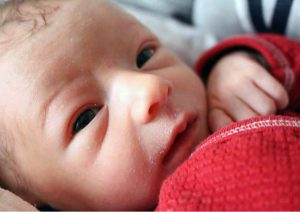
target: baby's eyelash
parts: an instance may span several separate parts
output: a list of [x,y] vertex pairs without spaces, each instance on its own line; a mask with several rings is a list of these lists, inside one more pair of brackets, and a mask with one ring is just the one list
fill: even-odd
[[149,60],[152,58],[155,52],[155,51],[154,47],[146,47],[141,50],[137,56],[136,61],[136,65],[138,68],[142,68],[147,62]]
[[102,108],[98,106],[94,106],[86,109],[78,115],[78,116],[75,120],[72,127],[72,132],[74,135],[83,129],[95,118],[97,114],[101,109]]

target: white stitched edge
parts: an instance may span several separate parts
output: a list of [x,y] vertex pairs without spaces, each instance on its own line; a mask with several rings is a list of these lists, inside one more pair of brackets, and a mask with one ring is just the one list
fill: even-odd
[[197,152],[201,150],[208,145],[215,143],[217,141],[222,138],[236,134],[236,133],[248,131],[254,129],[272,127],[296,127],[300,128],[300,120],[289,120],[280,119],[276,120],[263,120],[254,122],[237,127],[219,134],[214,137],[208,142],[204,143],[204,144],[199,146],[191,155],[190,157],[191,157]]

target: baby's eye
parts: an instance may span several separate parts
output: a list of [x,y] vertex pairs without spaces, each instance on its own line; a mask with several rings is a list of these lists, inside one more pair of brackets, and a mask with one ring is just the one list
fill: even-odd
[[152,47],[148,47],[143,49],[142,50],[138,55],[136,60],[136,64],[138,68],[144,67],[143,66],[154,54],[154,49]]
[[84,128],[92,121],[99,111],[101,109],[98,107],[93,107],[95,108],[90,108],[84,111],[80,114],[76,120],[73,125],[73,133],[75,134],[77,133]]

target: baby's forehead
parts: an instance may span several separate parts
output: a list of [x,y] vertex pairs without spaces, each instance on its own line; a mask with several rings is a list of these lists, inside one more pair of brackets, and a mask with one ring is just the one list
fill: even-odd
[[[32,1],[27,0],[23,1],[15,1],[18,2],[22,2],[15,6],[8,4],[4,8],[0,6],[0,10],[4,15],[0,16],[0,33],[7,36],[0,36],[0,43],[4,38],[11,40],[15,40],[16,35],[18,34],[19,39],[23,40],[27,37],[31,37],[42,29],[54,25],[64,25],[64,29],[69,29],[73,30],[77,28],[89,25],[89,22],[95,22],[96,18],[99,23],[97,27],[105,31],[103,24],[109,22],[106,26],[113,25],[120,23],[125,23],[131,20],[130,23],[135,24],[138,22],[134,19],[126,17],[123,12],[116,8],[111,2],[107,2],[103,0],[91,0],[88,2],[81,0],[72,0],[68,1],[64,0],[58,0]],[[14,31],[10,31],[11,28]]]
[[[39,75],[37,72],[44,71],[50,72],[55,69],[46,67],[58,66],[62,69],[68,68],[67,65],[74,65],[74,61],[82,61],[78,64],[84,66],[84,63],[88,63],[100,55],[111,50],[111,49],[116,48],[114,52],[122,51],[121,45],[116,45],[117,40],[121,43],[131,47],[132,37],[142,33],[140,31],[147,31],[136,20],[126,15],[114,6],[101,0],[90,0],[88,5],[85,1],[76,0],[70,1],[52,1],[57,3],[51,6],[47,5],[44,7],[56,8],[43,23],[43,27],[24,40],[15,48],[6,48],[13,52],[9,56],[13,63],[20,64],[18,68],[22,69],[22,73],[26,73],[26,69],[31,70],[31,77]],[[4,49],[4,45],[0,46],[0,51]],[[42,66],[43,70],[36,70]],[[79,59],[85,58],[84,61]],[[108,43],[114,45],[107,45]]]
[[[132,37],[142,33],[140,31],[147,31],[135,19],[126,15],[114,6],[104,1],[94,0],[90,0],[88,5],[85,1],[76,0],[70,1],[57,1],[53,0],[53,4],[51,8],[56,8],[44,23],[46,27],[43,27],[27,38],[20,45],[15,48],[7,48],[13,52],[9,55],[13,63],[20,64],[19,68],[23,70],[21,72],[26,73],[26,69],[33,70],[32,76],[36,76],[39,67],[43,67],[44,71],[51,72],[52,68],[46,68],[57,64],[62,69],[67,68],[68,63],[70,65],[81,58],[86,58],[80,64],[89,62],[98,57],[101,53],[111,51],[112,47],[117,49],[113,52],[122,51],[121,45],[116,45],[117,40],[131,48]],[[5,49],[1,45],[0,49]],[[107,45],[108,43],[113,45]]]

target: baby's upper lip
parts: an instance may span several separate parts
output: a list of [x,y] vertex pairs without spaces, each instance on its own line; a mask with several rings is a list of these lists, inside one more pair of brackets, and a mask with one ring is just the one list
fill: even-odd
[[174,126],[171,129],[171,133],[164,150],[163,159],[167,156],[171,149],[175,141],[177,136],[181,133],[186,130],[189,124],[195,121],[196,117],[196,115],[192,113],[184,113],[180,115],[179,116],[179,117],[175,122]]

